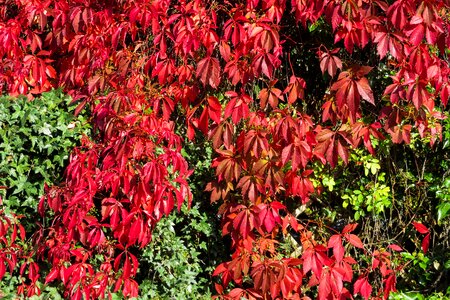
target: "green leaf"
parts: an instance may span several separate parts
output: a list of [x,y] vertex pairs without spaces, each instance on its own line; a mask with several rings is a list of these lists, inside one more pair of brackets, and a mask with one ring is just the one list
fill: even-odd
[[393,295],[392,299],[405,300],[423,300],[425,299],[423,295],[419,293],[415,292],[401,292]]
[[450,214],[450,202],[445,202],[443,203],[442,203],[437,206],[438,210],[437,214],[438,220],[439,223]]
[[450,177],[448,177],[446,178],[445,179],[443,183],[443,186],[448,189],[450,189]]
[[444,268],[448,270],[449,268],[450,270],[450,260],[447,260],[444,265]]

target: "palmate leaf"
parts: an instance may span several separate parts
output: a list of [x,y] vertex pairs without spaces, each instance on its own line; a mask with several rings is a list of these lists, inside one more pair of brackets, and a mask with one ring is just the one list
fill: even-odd
[[309,201],[309,195],[315,191],[314,186],[312,182],[309,178],[313,171],[311,170],[305,170],[299,175],[295,171],[290,171],[286,174],[285,181],[287,186],[287,190],[290,195],[292,195],[301,197],[303,205]]
[[232,123],[227,121],[224,121],[214,127],[212,127],[209,133],[209,138],[212,140],[213,146],[216,149],[220,148],[221,146],[225,146],[225,148],[229,148],[232,146],[232,142],[234,131],[234,127]]
[[292,170],[297,171],[300,167],[305,168],[308,162],[312,156],[312,151],[311,147],[307,141],[300,141],[296,138],[295,142],[286,146],[282,152],[282,162],[285,166],[290,161]]
[[311,271],[320,279],[324,266],[330,266],[331,262],[330,258],[326,254],[327,250],[323,245],[318,245],[313,247],[309,248],[304,251],[302,256],[303,262],[303,270],[304,274]]
[[341,49],[337,48],[330,51],[321,52],[320,50],[319,54],[320,62],[320,67],[322,71],[322,74],[324,74],[326,70],[330,76],[333,77],[336,75],[338,69],[342,69],[343,65],[341,59],[336,55],[339,51]]
[[277,288],[281,270],[282,270],[283,266],[280,261],[272,260],[266,260],[262,262],[256,260],[253,264],[251,274],[254,284],[257,289],[261,289],[264,294],[269,291],[273,294],[278,294]]
[[[248,237],[255,226],[256,207],[248,207],[244,205],[235,205],[230,208],[229,212],[226,217],[231,221],[230,224],[235,231],[239,233],[244,240]],[[225,230],[224,233],[228,233]]]
[[225,119],[231,116],[231,118],[234,124],[236,124],[242,119],[248,117],[249,113],[249,104],[252,100],[247,94],[240,95],[232,91],[230,91],[225,93],[226,96],[231,97],[230,101],[228,103],[225,108],[224,115]]
[[261,227],[270,233],[276,226],[281,224],[282,222],[280,214],[280,210],[284,210],[287,208],[279,202],[275,201],[268,205],[264,204],[259,204],[257,207],[256,225],[257,227]]
[[372,292],[372,287],[369,282],[367,277],[360,276],[355,282],[354,285],[354,293],[356,294],[360,294],[363,298],[367,300],[370,296]]
[[266,136],[267,134],[263,131],[250,130],[246,133],[244,143],[244,154],[248,155],[250,151],[252,153],[251,154],[257,158],[261,157],[262,150],[263,151],[267,151],[269,146],[268,141]]
[[266,108],[267,102],[272,108],[276,108],[278,105],[278,101],[283,99],[281,90],[273,87],[269,89],[265,88],[260,91],[259,95],[259,99],[261,100],[260,104],[262,108]]
[[264,158],[262,158],[255,162],[252,167],[252,173],[261,176],[265,179],[265,186],[267,195],[274,195],[277,191],[281,190],[284,184],[284,173],[281,167],[279,162],[279,158],[273,155],[273,150],[269,150],[269,155]]
[[219,62],[217,58],[210,57],[206,57],[197,63],[197,68],[196,72],[197,76],[204,85],[209,85],[214,88],[217,88],[220,83],[220,67]]
[[272,78],[272,75],[275,68],[280,64],[280,60],[274,55],[270,52],[268,53],[264,51],[260,51],[254,58],[252,62],[252,66],[253,66],[257,74],[263,74],[267,76],[268,78]]
[[170,83],[173,79],[173,75],[175,71],[174,63],[172,59],[164,59],[156,64],[156,66],[152,72],[152,76],[158,78],[158,82],[161,84],[165,83],[169,81]]
[[354,246],[358,248],[364,249],[364,246],[360,238],[357,236],[353,234],[345,234],[344,236],[347,241]]
[[219,160],[215,160],[212,165],[217,167],[216,174],[221,182],[224,178],[227,182],[231,182],[233,180],[237,180],[240,178],[240,174],[242,169],[239,163],[232,148],[232,149],[228,150],[215,150],[219,153],[224,156],[224,157]]
[[347,165],[349,157],[348,146],[352,144],[352,141],[350,137],[346,127],[342,127],[340,131],[334,132],[328,129],[319,128],[316,130],[320,130],[316,136],[318,143],[315,147],[313,153],[324,163],[328,162],[332,167],[336,167],[338,160],[339,156]]
[[264,192],[264,182],[263,177],[256,175],[252,175],[254,176],[245,176],[240,179],[238,185],[236,187],[241,188],[243,196],[248,197],[248,198],[252,203],[256,203],[256,199],[257,199],[259,194],[263,194]]
[[305,95],[306,82],[302,78],[292,75],[290,78],[288,86],[287,86],[283,92],[284,94],[288,94],[288,102],[289,104],[293,104],[298,99],[304,99]]
[[342,239],[340,235],[334,235],[330,237],[327,247],[329,248],[333,248],[333,254],[337,262],[339,262],[343,260],[345,250],[342,244]]
[[335,96],[337,107],[341,108],[345,106],[348,108],[351,122],[356,122],[356,117],[359,110],[359,106],[361,98],[372,104],[375,104],[373,93],[368,81],[364,76],[369,73],[372,68],[365,66],[360,67],[356,66],[351,69],[340,73],[337,81],[331,86],[331,90],[336,92]]

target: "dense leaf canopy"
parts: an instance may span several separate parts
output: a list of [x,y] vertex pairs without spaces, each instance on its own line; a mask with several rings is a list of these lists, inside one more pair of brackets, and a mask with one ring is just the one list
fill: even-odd
[[[442,139],[450,90],[449,75],[450,5],[447,0],[406,1],[360,0],[288,0],[207,1],[131,0],[100,1],[80,0],[2,0],[0,4],[0,90],[11,95],[27,95],[30,100],[46,91],[60,87],[78,104],[76,114],[86,108],[90,111],[94,133],[72,152],[63,183],[47,188],[38,208],[40,215],[49,221],[33,234],[33,245],[21,253],[17,225],[13,215],[5,213],[0,228],[1,237],[11,231],[9,238],[0,237],[0,277],[20,264],[20,275],[26,278],[18,291],[29,296],[40,293],[40,281],[50,285],[62,281],[64,296],[73,299],[95,299],[120,291],[126,298],[138,296],[139,252],[151,242],[153,230],[160,219],[193,200],[189,180],[194,171],[183,152],[184,144],[194,141],[213,148],[215,155],[211,165],[215,172],[204,186],[214,204],[218,203],[223,235],[230,237],[231,259],[218,265],[214,272],[216,293],[223,299],[300,299],[305,296],[323,299],[346,299],[356,295],[385,299],[395,290],[398,276],[407,264],[401,263],[398,236],[382,241],[363,241],[359,236],[356,222],[364,212],[381,213],[393,203],[388,181],[378,171],[381,167],[371,156],[396,144],[412,144],[418,140],[431,149]],[[333,228],[318,218],[305,221],[299,214],[324,200],[333,190],[332,179],[358,163],[378,178],[361,188],[342,194],[343,206],[351,205],[358,213],[341,226]],[[421,236],[423,254],[429,249],[431,233],[426,225],[415,219],[410,223]],[[292,238],[295,252],[286,250],[285,243]]]

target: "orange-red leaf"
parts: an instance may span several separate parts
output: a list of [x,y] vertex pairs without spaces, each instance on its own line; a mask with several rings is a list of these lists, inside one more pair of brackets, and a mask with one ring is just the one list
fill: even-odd
[[197,67],[197,71],[196,69],[197,76],[200,80],[205,86],[208,84],[213,88],[217,88],[220,83],[220,68],[219,61],[215,58],[211,57],[207,57],[198,62]]

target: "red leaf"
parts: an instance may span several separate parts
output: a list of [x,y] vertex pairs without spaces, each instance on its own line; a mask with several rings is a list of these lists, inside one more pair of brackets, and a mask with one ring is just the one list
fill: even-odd
[[231,93],[226,93],[226,95],[231,97],[231,99],[226,106],[224,114],[224,117],[227,118],[231,116],[233,123],[237,124],[242,118],[244,118],[248,117],[249,113],[249,108],[248,103],[249,103],[253,100],[247,95],[241,95],[239,96],[235,93],[229,92]]
[[246,239],[249,234],[254,227],[254,218],[249,209],[242,209],[237,215],[234,219],[233,222],[233,227],[237,230],[238,230],[244,239]]
[[[52,268],[51,272],[46,276],[45,283],[46,284],[50,282],[51,282],[57,278],[60,272],[59,268],[55,267],[53,268]],[[0,277],[1,279],[1,275]]]
[[213,88],[217,88],[220,83],[220,68],[219,61],[215,58],[209,57],[207,57],[198,62],[197,67],[196,73],[200,80],[205,86],[208,84]]
[[364,77],[355,83],[357,83],[357,88],[359,93],[363,99],[374,105],[374,98],[373,93],[370,86],[368,81],[367,78]]
[[349,164],[348,163],[349,154],[348,151],[346,147],[342,145],[342,143],[339,139],[337,142],[337,150],[339,155],[345,163],[345,164]]
[[223,294],[223,286],[217,283],[214,283],[215,288],[218,294],[221,295]]
[[427,227],[421,223],[416,222],[412,222],[413,225],[418,232],[422,234],[426,234],[430,232],[429,231]]
[[290,104],[294,103],[297,99],[303,99],[304,97],[304,90],[306,87],[306,83],[302,78],[292,75],[290,78],[289,84],[283,92],[284,93],[289,93],[288,98],[288,103]]
[[302,172],[302,176],[298,176],[296,172],[289,172],[286,176],[286,181],[287,185],[289,188],[288,190],[291,195],[296,195],[301,197],[302,199],[302,203],[304,204],[308,202],[309,200],[309,194],[314,192],[314,188],[313,184],[306,174],[309,170]]
[[425,237],[423,241],[422,242],[422,249],[425,255],[427,252],[429,247],[430,239],[430,233],[428,233]]
[[169,59],[165,59],[165,60],[158,62],[152,72],[152,77],[158,76],[158,82],[161,84],[165,84],[172,81],[173,79],[173,75],[175,71],[173,60]]
[[1,280],[6,272],[6,268],[5,265],[6,261],[5,263],[1,257],[0,258],[0,280]]
[[260,51],[253,59],[252,64],[258,76],[260,73],[265,74],[268,78],[272,78],[273,70],[280,64],[280,60],[274,55],[270,53],[264,53],[264,51]]
[[255,203],[258,196],[258,192],[262,194],[263,192],[264,194],[264,182],[260,176],[245,176],[241,178],[237,186],[237,187],[242,189],[242,194],[247,197],[253,203]]
[[302,256],[304,262],[303,266],[303,270],[305,274],[309,271],[312,270],[315,275],[319,278],[321,277],[323,267],[331,265],[331,261],[326,254],[326,248],[321,245],[316,246],[312,247],[305,250]]
[[209,108],[207,107],[205,107],[198,121],[198,128],[206,135],[208,132],[208,116],[210,115]]
[[416,16],[413,16],[410,22],[405,29],[406,34],[409,36],[409,39],[414,46],[418,46],[420,44],[423,39],[425,35],[425,27],[423,21],[423,20],[420,16],[414,15]]
[[358,223],[352,223],[354,224],[350,224],[346,225],[342,231],[342,233],[349,233],[354,231],[358,225]]
[[272,87],[269,89],[265,88],[261,90],[259,94],[259,98],[261,101],[261,108],[265,108],[267,103],[268,102],[271,106],[271,107],[275,109],[278,105],[278,100],[282,100],[283,99],[281,90],[280,90],[276,88]]
[[387,279],[383,281],[385,286],[384,287],[384,298],[385,300],[389,298],[389,294],[391,291],[395,292],[396,290],[395,286],[396,284],[396,276],[395,274],[391,274]]
[[320,58],[320,67],[322,71],[323,75],[324,74],[326,70],[331,77],[333,78],[337,71],[337,69],[342,69],[342,63],[341,59],[337,56],[331,54],[335,54],[340,50],[338,49],[334,49],[334,50],[321,53],[321,55],[319,52]]
[[365,100],[373,104],[374,102],[373,93],[366,78],[364,76],[373,68],[366,66],[355,66],[348,70],[340,73],[338,79],[331,87],[331,91],[335,91],[336,105],[342,110],[343,106],[347,106],[350,116],[351,121],[352,123],[356,122],[357,114],[359,110],[359,106],[361,97]]
[[367,277],[359,277],[354,284],[354,294],[360,294],[363,298],[367,300],[370,296],[372,292],[372,287],[369,283]]
[[387,247],[395,251],[400,252],[404,250],[400,247],[400,246],[395,244],[392,244]]
[[219,182],[224,179],[228,182],[230,182],[233,180],[238,180],[240,176],[241,172],[241,167],[235,156],[234,147],[229,150],[215,150],[222,156],[214,160],[213,165],[215,168],[217,165],[216,174],[218,176]]
[[349,242],[354,246],[358,248],[364,249],[364,246],[360,238],[353,234],[346,234],[345,237],[348,241]]
[[328,242],[328,248],[333,248],[333,253],[335,258],[337,262],[341,262],[343,260],[344,254],[344,248],[342,244],[342,240],[340,235],[337,234],[332,236]]
[[131,266],[130,261],[128,257],[129,256],[125,256],[125,261],[124,261],[122,278],[127,279],[130,277],[131,273]]
[[212,96],[211,96],[207,98],[207,99],[209,107],[208,108],[210,120],[211,118],[215,123],[219,124],[221,120],[221,117],[222,107],[219,101],[216,97]]

